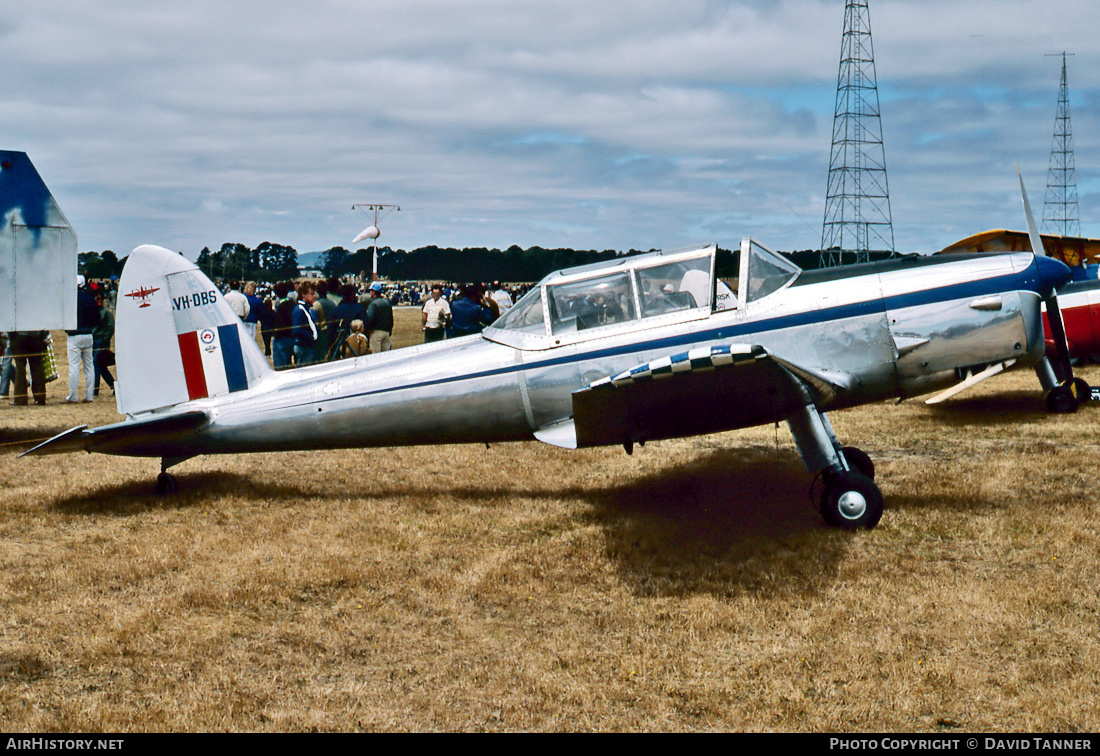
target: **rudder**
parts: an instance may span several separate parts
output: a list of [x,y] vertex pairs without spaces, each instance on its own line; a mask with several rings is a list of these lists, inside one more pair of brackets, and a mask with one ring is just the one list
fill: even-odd
[[148,245],[136,248],[127,261],[119,284],[116,325],[116,342],[118,381],[117,397],[119,412],[131,415],[205,398],[247,390],[274,373],[253,339],[212,282],[191,261],[164,248]]

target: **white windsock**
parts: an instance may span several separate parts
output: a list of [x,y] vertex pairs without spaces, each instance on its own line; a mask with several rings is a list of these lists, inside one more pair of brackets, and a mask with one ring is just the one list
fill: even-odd
[[380,232],[377,227],[372,225],[364,230],[352,240],[352,245],[366,239],[376,239],[380,236]]

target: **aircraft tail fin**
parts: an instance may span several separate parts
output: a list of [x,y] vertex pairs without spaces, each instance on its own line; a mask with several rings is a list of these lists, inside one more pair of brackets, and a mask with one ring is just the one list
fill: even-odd
[[119,411],[128,414],[151,411],[199,399],[243,391],[274,375],[258,346],[212,282],[191,261],[164,248],[148,245],[139,247],[128,257],[119,285],[116,324],[116,343],[118,378],[117,398]]

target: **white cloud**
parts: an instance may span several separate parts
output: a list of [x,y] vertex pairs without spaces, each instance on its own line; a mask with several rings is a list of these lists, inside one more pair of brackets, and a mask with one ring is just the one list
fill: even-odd
[[[393,202],[403,208],[386,226],[386,243],[411,249],[420,244],[629,248],[716,241],[727,248],[749,233],[780,249],[811,248],[819,242],[843,12],[842,0],[639,2],[626,4],[542,3],[499,0],[372,2],[98,2],[44,1],[0,7],[0,58],[7,84],[0,122],[8,148],[28,151],[76,228],[83,249],[126,249],[151,241],[195,254],[204,246],[277,240],[307,251],[347,243],[362,224],[352,202]],[[870,5],[895,232],[900,250],[930,250],[987,227],[1020,225],[1013,166],[1020,161],[1034,198],[1041,196],[1052,133],[1060,60],[1043,55],[1068,49],[1083,231],[1097,235],[1100,78],[1090,36],[1100,20],[1095,3],[1027,0],[893,0]]]

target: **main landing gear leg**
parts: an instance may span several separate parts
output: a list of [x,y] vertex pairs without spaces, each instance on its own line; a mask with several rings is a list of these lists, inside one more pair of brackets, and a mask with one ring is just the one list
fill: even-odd
[[854,447],[841,447],[825,414],[818,411],[814,404],[806,404],[802,409],[788,416],[787,421],[803,461],[810,472],[820,474],[824,489],[815,498],[820,511],[827,524],[847,529],[873,528],[882,516],[884,504],[881,492],[873,480],[875,472],[873,463],[864,452]]
[[1049,391],[1058,386],[1058,381],[1049,359],[1045,355],[1035,367],[1035,371],[1044,392]]

